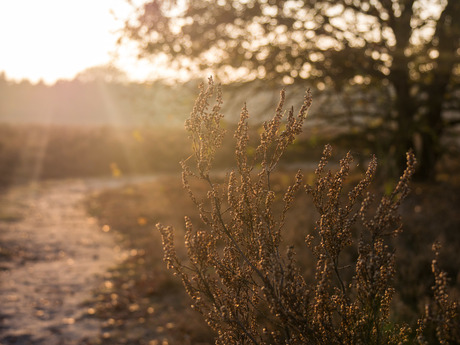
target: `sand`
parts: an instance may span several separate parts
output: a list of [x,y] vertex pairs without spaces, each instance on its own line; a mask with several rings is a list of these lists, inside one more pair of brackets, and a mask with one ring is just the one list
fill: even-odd
[[125,184],[151,180],[152,176],[142,178],[69,180],[65,181],[44,182],[11,188],[4,197],[2,204],[7,210],[0,222],[0,243],[3,255],[0,259],[0,345],[11,344],[88,344],[94,336],[100,333],[101,321],[94,317],[92,309],[84,302],[89,300],[94,289],[103,281],[105,272],[123,258],[123,252],[117,245],[112,233],[104,231],[95,219],[86,214],[83,201],[88,194],[107,188],[119,187]]

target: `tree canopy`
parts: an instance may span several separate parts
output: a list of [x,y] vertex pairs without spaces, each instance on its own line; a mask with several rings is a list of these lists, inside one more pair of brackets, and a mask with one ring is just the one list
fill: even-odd
[[322,89],[330,88],[339,92],[351,84],[384,87],[390,90],[391,111],[386,123],[392,122],[393,134],[392,140],[403,167],[404,151],[415,146],[420,163],[419,175],[432,178],[435,165],[441,154],[441,138],[448,126],[459,121],[460,39],[460,0],[247,0],[243,1],[223,0],[151,0],[136,8],[136,15],[125,23],[125,36],[138,42],[143,54],[166,53],[176,65],[210,68],[222,79],[232,80],[239,76],[248,79],[281,80],[285,83],[296,83],[308,80]]

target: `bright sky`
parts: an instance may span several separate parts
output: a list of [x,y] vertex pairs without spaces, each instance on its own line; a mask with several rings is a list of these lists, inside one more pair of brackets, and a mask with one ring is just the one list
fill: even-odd
[[[110,62],[116,49],[116,30],[123,26],[123,19],[127,17],[131,11],[130,6],[125,0],[0,0],[0,74],[3,70],[9,79],[21,80],[25,78],[35,82],[41,79],[47,83],[53,83],[59,79],[71,79],[79,72],[91,66],[106,64]],[[121,57],[117,66],[125,70],[132,79],[145,79],[151,77],[152,67],[145,62],[138,62],[135,57],[135,52],[128,53],[120,51]]]

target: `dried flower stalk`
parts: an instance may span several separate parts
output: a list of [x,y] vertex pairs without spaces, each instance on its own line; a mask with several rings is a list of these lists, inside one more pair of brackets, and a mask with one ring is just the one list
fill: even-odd
[[[334,173],[325,170],[333,150],[327,145],[316,171],[316,183],[303,187],[312,199],[319,216],[315,229],[298,229],[305,231],[305,250],[311,250],[316,260],[314,282],[308,281],[299,267],[293,248],[281,249],[283,232],[287,214],[303,184],[303,174],[298,171],[293,182],[282,195],[284,206],[279,214],[275,214],[273,204],[278,197],[271,185],[271,175],[286,149],[302,131],[303,124],[312,101],[310,93],[306,94],[303,105],[296,115],[293,109],[284,112],[285,94],[283,90],[273,119],[265,122],[254,158],[247,155],[249,141],[248,122],[249,114],[247,108],[243,107],[235,134],[236,142],[236,166],[222,183],[216,183],[210,176],[214,155],[222,143],[224,132],[220,125],[222,98],[220,88],[216,89],[211,78],[207,89],[202,88],[186,126],[193,144],[194,156],[183,163],[183,182],[185,188],[197,207],[204,225],[198,231],[187,217],[185,240],[189,259],[186,264],[179,260],[175,251],[172,227],[157,225],[162,235],[166,263],[182,280],[194,307],[217,333],[216,344],[402,344],[408,342],[411,331],[407,325],[394,325],[389,318],[395,270],[394,254],[387,239],[396,236],[402,227],[398,208],[409,191],[409,181],[415,170],[415,158],[412,152],[407,153],[407,168],[393,192],[381,199],[373,215],[370,211],[374,197],[367,191],[376,173],[377,159],[372,157],[364,177],[344,196],[344,184],[349,175],[353,157],[349,152],[340,162],[340,169]],[[434,270],[437,278],[436,298],[440,307],[449,310],[445,317],[450,320],[453,316],[445,302],[443,275]],[[193,193],[189,182],[192,177],[208,183],[209,189],[206,200],[200,199]],[[353,265],[343,267],[342,256],[345,250],[354,250],[357,258]],[[362,230],[358,237],[353,234],[359,222]],[[215,95],[215,104],[211,109],[208,101]],[[422,321],[418,339],[422,339]],[[194,170],[189,164],[193,159],[195,164]],[[445,328],[440,328],[439,333],[446,333]]]

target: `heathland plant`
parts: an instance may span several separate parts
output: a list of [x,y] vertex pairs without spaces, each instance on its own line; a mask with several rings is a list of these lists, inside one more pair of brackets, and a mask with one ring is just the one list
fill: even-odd
[[[249,114],[245,105],[242,110],[239,123],[235,132],[236,146],[235,150],[236,166],[220,184],[211,172],[214,157],[222,142],[225,130],[220,126],[222,98],[220,87],[216,89],[211,78],[208,88],[202,88],[186,126],[192,140],[194,154],[182,163],[184,187],[198,208],[202,223],[198,231],[187,216],[185,238],[188,260],[179,259],[175,249],[173,228],[160,225],[167,265],[181,278],[192,301],[192,307],[204,316],[208,324],[217,333],[216,344],[398,344],[410,342],[426,343],[426,334],[433,333],[441,343],[458,342],[458,304],[449,301],[447,293],[447,279],[435,260],[432,267],[436,277],[434,308],[428,309],[420,320],[416,333],[407,325],[394,324],[391,317],[391,301],[394,293],[395,257],[390,241],[402,230],[398,208],[409,191],[409,184],[416,162],[412,152],[407,153],[407,167],[392,192],[382,197],[376,206],[368,188],[376,174],[377,162],[375,157],[371,157],[365,174],[355,186],[348,190],[345,183],[350,174],[353,158],[349,152],[340,162],[336,173],[326,169],[332,153],[331,147],[327,145],[315,173],[315,183],[305,185],[302,173],[298,171],[290,186],[281,194],[275,193],[272,183],[272,174],[286,148],[300,134],[312,100],[308,91],[299,113],[284,110],[285,94],[283,90],[273,118],[264,124],[259,145],[253,150],[249,148],[248,122]],[[297,261],[294,248],[283,240],[284,225],[297,196],[302,191],[311,196],[318,218],[314,229],[297,229],[305,232],[305,250],[310,250],[314,259],[313,274],[306,274]],[[205,199],[196,197],[189,183],[192,177],[206,182],[209,190]],[[277,213],[274,204],[281,199],[284,206]],[[212,108],[208,102],[215,99]]]

